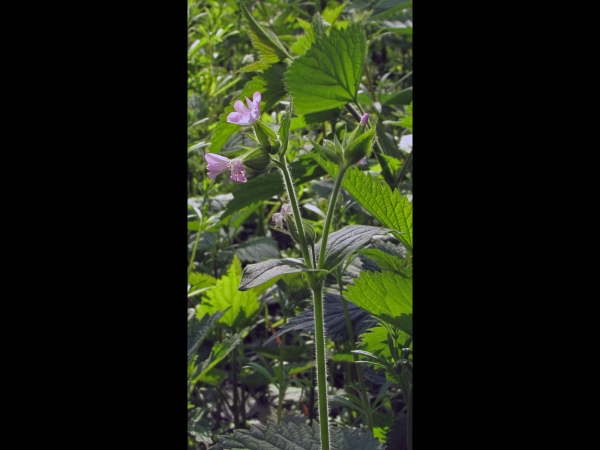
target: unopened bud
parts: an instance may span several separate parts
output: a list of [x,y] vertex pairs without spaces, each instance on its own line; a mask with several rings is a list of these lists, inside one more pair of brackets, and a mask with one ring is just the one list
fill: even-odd
[[261,172],[265,171],[271,162],[270,156],[266,149],[262,147],[260,147],[253,150],[245,156],[243,158],[243,162],[244,166],[256,172]]

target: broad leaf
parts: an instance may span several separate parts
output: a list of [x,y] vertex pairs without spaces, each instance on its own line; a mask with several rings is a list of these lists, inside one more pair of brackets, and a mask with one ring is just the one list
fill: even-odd
[[366,272],[362,274],[360,279],[354,281],[354,285],[348,286],[348,298],[354,303],[378,318],[395,326],[412,336],[412,280],[403,277],[390,271],[382,272]]
[[[324,268],[329,271],[335,267],[349,255],[360,249],[376,234],[382,234],[391,231],[385,228],[359,225],[351,225],[329,234],[327,245],[325,252],[325,261]],[[321,240],[315,247],[315,253],[319,256],[321,247]]]
[[259,237],[257,238],[252,238],[239,245],[234,251],[241,261],[256,262],[279,257],[279,253],[277,243],[274,239],[266,237]]
[[361,24],[356,23],[343,30],[334,29],[328,34],[323,33],[313,44],[306,53],[293,61],[285,75],[285,83],[293,97],[298,114],[305,114],[329,109],[355,101],[363,70],[363,66],[366,54],[366,39],[364,30]]
[[[384,325],[380,324],[363,333],[360,337],[361,341],[360,348],[381,358],[388,360],[392,360],[392,356],[390,348],[388,344],[388,331]],[[398,347],[401,348],[409,337],[405,332],[399,330],[398,343]]]
[[[292,422],[278,426],[268,421],[267,426],[259,425],[251,425],[250,430],[235,429],[232,435],[219,436],[219,443],[209,449],[210,450],[240,449],[263,450],[318,450],[320,446],[320,426],[315,422],[312,427],[303,424],[297,425]],[[330,430],[330,450],[384,450],[384,444],[378,441],[369,430],[363,431],[356,428],[350,428],[339,426],[333,426]]]
[[210,314],[230,308],[220,319],[219,323],[231,328],[240,328],[252,324],[260,306],[256,292],[253,291],[241,292],[237,288],[241,280],[241,264],[236,254],[226,275],[221,278],[214,289],[207,291],[206,298],[201,304],[197,306],[197,316],[201,317],[208,312]]
[[361,254],[362,254],[373,260],[381,269],[387,270],[391,270],[397,274],[404,275],[405,268],[407,261],[396,256],[387,253],[380,249],[374,248],[368,249],[361,250]]
[[409,105],[413,98],[413,88],[409,87],[395,94],[391,95],[383,95],[381,100],[384,105]]
[[[323,305],[324,311],[324,323],[327,337],[337,342],[346,342],[349,338],[343,307],[339,295],[330,293],[325,293]],[[312,305],[305,310],[294,317],[290,318],[289,322],[281,327],[279,331],[269,338],[263,345],[265,345],[279,336],[293,330],[299,330],[314,335],[314,309]],[[352,325],[354,336],[358,336],[364,332],[374,324],[373,319],[369,317],[368,313],[355,305],[351,302],[347,302],[351,325]]]
[[299,259],[289,258],[283,259],[274,259],[246,266],[242,274],[242,278],[238,289],[241,291],[246,291],[251,288],[258,286],[278,276],[291,273],[296,273],[314,271],[314,269],[310,269]]

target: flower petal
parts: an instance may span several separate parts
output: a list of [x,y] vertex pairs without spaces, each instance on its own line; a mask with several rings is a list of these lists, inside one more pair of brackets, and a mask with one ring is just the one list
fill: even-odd
[[249,113],[249,111],[243,103],[243,102],[239,100],[235,102],[234,107],[234,108],[239,114],[244,115]]

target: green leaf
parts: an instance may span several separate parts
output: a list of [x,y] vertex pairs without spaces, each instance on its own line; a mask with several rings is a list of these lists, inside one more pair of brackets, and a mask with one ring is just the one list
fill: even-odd
[[249,27],[247,30],[253,46],[258,52],[261,60],[269,64],[277,63],[282,59],[291,57],[283,45],[271,30],[266,29],[259,24],[247,8],[243,1],[240,1],[241,6],[241,10]]
[[259,237],[257,238],[252,238],[241,244],[234,250],[241,261],[256,262],[279,257],[279,253],[277,243],[274,239],[266,237]]
[[398,257],[387,253],[380,249],[372,248],[374,249],[365,249],[360,251],[361,254],[363,254],[373,260],[382,269],[386,270],[390,270],[400,275],[404,275],[404,269],[406,265],[406,260],[402,259]]
[[230,309],[220,318],[219,323],[231,328],[240,328],[252,324],[254,318],[260,307],[256,292],[253,291],[241,292],[237,288],[241,280],[241,264],[237,256],[238,255],[234,255],[233,261],[226,275],[219,280],[215,288],[207,292],[205,301],[197,306],[197,316],[200,317],[207,313],[213,314],[217,311],[222,311],[229,307]]
[[391,96],[387,95],[382,95],[381,102],[385,105],[408,105],[412,100],[413,87],[409,87]]
[[347,296],[354,303],[378,318],[396,327],[412,336],[412,280],[389,271],[382,272],[363,272],[359,280],[354,280],[354,285],[349,285]]
[[[217,386],[221,384],[225,380],[226,376],[226,372],[223,370],[216,367],[212,367],[212,368],[202,373],[194,380],[196,383],[201,382],[213,386]],[[212,445],[212,439],[211,442]]]
[[[221,218],[221,220],[258,202],[269,199],[284,192],[284,185],[282,181],[282,175],[277,169],[271,172],[273,173],[263,175],[236,188],[232,193],[234,198],[227,205],[226,209]],[[326,174],[325,170],[318,165],[314,163],[313,158],[308,155],[302,155],[290,165],[294,184],[297,186],[308,181],[318,178]]]
[[261,101],[261,111],[266,111],[270,109],[282,99],[286,94],[285,88],[283,83],[284,67],[280,64],[276,64],[271,66],[261,74],[253,77],[244,87],[239,98],[235,98],[230,105],[224,109],[224,113],[219,116],[219,121],[210,140],[210,144],[206,151],[210,153],[218,153],[225,145],[230,138],[237,132],[243,131],[245,127],[226,122],[228,114],[234,111],[233,104],[238,100],[244,100],[245,97],[252,99],[254,92],[260,92],[262,96]]
[[363,70],[363,66],[366,55],[366,39],[364,30],[361,24],[355,23],[342,30],[332,29],[329,35],[324,34],[317,38],[309,50],[303,55],[293,61],[285,75],[285,83],[293,97],[298,114],[305,114],[329,109],[355,101]]
[[351,195],[374,217],[387,227],[404,233],[397,236],[410,252],[412,252],[412,204],[406,196],[402,196],[397,189],[391,190],[389,186],[377,179],[369,173],[366,173],[355,167],[351,167],[344,178],[342,185],[347,192]]
[[[250,430],[234,429],[232,435],[219,435],[219,443],[208,450],[242,449],[263,450],[316,450],[320,448],[320,426],[315,422],[312,427],[304,424],[283,423],[279,426],[268,421],[266,426],[260,425],[251,425]],[[384,444],[378,441],[369,430],[363,430],[341,426],[337,426],[330,429],[330,436],[331,450],[384,450]]]
[[[347,257],[364,246],[374,235],[389,232],[390,230],[379,227],[366,226],[360,225],[351,225],[329,234],[327,245],[325,252],[325,258],[324,269],[329,270],[334,268]],[[315,247],[315,253],[320,255],[321,241]]]
[[370,18],[370,20],[378,20],[390,17],[397,13],[405,9],[412,8],[412,1],[406,1],[398,4],[398,0],[380,0],[373,8],[373,14]]
[[365,412],[363,408],[359,405],[346,398],[339,395],[327,395],[329,402],[334,403],[338,403],[357,411],[361,413],[361,414],[365,414]]
[[242,291],[246,291],[251,288],[258,286],[278,276],[291,273],[307,272],[316,270],[308,268],[300,259],[290,258],[283,259],[273,259],[254,264],[250,264],[244,268],[238,290]]
[[195,317],[188,323],[188,364],[192,361],[196,354],[197,349],[215,323],[220,319],[223,314],[221,311],[218,311],[212,315],[206,313],[199,322]]
[[[388,330],[384,325],[379,324],[361,335],[361,344],[360,348],[370,353],[387,360],[393,360],[390,348],[388,344]],[[398,340],[401,347],[405,341],[409,338],[409,335],[399,329]]]
[[[342,304],[339,294],[326,293],[323,300],[325,329],[327,330],[327,337],[336,342],[344,342],[348,340],[349,336]],[[299,330],[314,335],[314,307],[309,307],[296,316],[290,318],[288,323],[282,326],[278,331],[262,344],[266,345],[277,337],[292,330]],[[361,334],[373,324],[373,320],[368,313],[351,302],[347,302],[348,310],[354,335],[357,336]]]
[[214,367],[222,360],[241,342],[242,336],[246,330],[245,330],[219,342],[215,342],[211,350],[210,356],[199,365],[197,371],[198,375],[193,379],[193,383],[196,383],[200,381],[210,384],[218,381],[218,385],[225,378],[221,376],[222,371]]

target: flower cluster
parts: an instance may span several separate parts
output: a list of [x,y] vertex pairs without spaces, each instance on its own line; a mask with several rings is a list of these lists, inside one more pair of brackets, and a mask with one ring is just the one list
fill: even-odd
[[275,228],[279,228],[283,230],[283,222],[284,220],[288,220],[287,218],[291,215],[293,214],[292,209],[292,205],[290,204],[284,204],[281,209],[281,213],[274,213],[272,217],[272,221],[275,222]]

